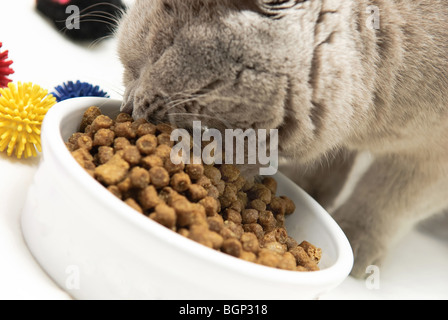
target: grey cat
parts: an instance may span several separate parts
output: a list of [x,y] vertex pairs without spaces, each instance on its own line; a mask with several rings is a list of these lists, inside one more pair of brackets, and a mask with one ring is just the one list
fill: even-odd
[[[295,166],[297,181],[330,211],[347,234],[355,253],[354,276],[362,277],[368,265],[379,265],[395,240],[419,221],[448,208],[448,2],[443,0],[137,0],[131,9],[126,13],[118,30],[119,55],[124,66],[125,101],[122,110],[132,113],[135,118],[143,117],[158,120],[169,120],[181,126],[198,119],[208,124],[230,123],[234,128],[279,129],[280,154]],[[342,189],[359,152],[370,152],[372,159],[371,164],[359,178],[347,201],[335,207],[335,200]],[[372,24],[372,12],[378,14]]]

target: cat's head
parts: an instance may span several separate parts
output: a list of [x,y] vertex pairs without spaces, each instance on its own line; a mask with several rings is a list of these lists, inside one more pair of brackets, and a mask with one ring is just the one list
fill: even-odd
[[322,153],[322,142],[318,151],[315,145],[332,137],[332,143],[324,148],[331,148],[347,128],[347,119],[354,113],[351,106],[354,84],[353,69],[358,67],[352,39],[347,39],[346,33],[352,26],[350,1],[300,0],[138,0],[124,17],[118,31],[119,43],[119,55],[125,69],[124,82],[126,89],[122,110],[132,113],[135,119],[143,117],[153,121],[169,121],[180,127],[191,126],[193,120],[200,120],[204,125],[221,129],[228,128],[279,129],[280,150],[306,158]]

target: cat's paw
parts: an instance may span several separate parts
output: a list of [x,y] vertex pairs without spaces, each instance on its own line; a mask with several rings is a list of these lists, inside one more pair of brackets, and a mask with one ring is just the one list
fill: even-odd
[[381,240],[369,230],[352,222],[343,219],[341,220],[337,221],[347,237],[352,247],[354,255],[354,265],[350,275],[360,279],[369,276],[369,271],[372,266],[380,267],[385,256],[386,256],[387,250]]

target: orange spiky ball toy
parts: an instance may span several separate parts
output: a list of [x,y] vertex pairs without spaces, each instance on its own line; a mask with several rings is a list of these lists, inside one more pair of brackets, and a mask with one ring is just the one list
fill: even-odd
[[17,86],[11,83],[8,84],[8,88],[0,89],[0,152],[7,150],[8,157],[14,155],[19,159],[23,157],[28,158],[37,155],[36,149],[41,153],[41,141],[40,137],[42,121],[48,111],[56,102],[56,98],[45,90],[39,86],[31,83],[23,83],[19,82]]

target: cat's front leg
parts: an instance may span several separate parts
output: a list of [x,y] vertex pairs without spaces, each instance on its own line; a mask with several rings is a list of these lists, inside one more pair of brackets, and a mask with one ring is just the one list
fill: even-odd
[[448,179],[437,170],[437,162],[415,156],[405,156],[390,155],[377,157],[369,169],[358,183],[351,196],[333,215],[348,237],[354,251],[355,263],[352,273],[355,277],[366,277],[366,268],[372,265],[379,266],[394,242],[420,220],[443,209],[448,204],[446,193],[448,186]]

